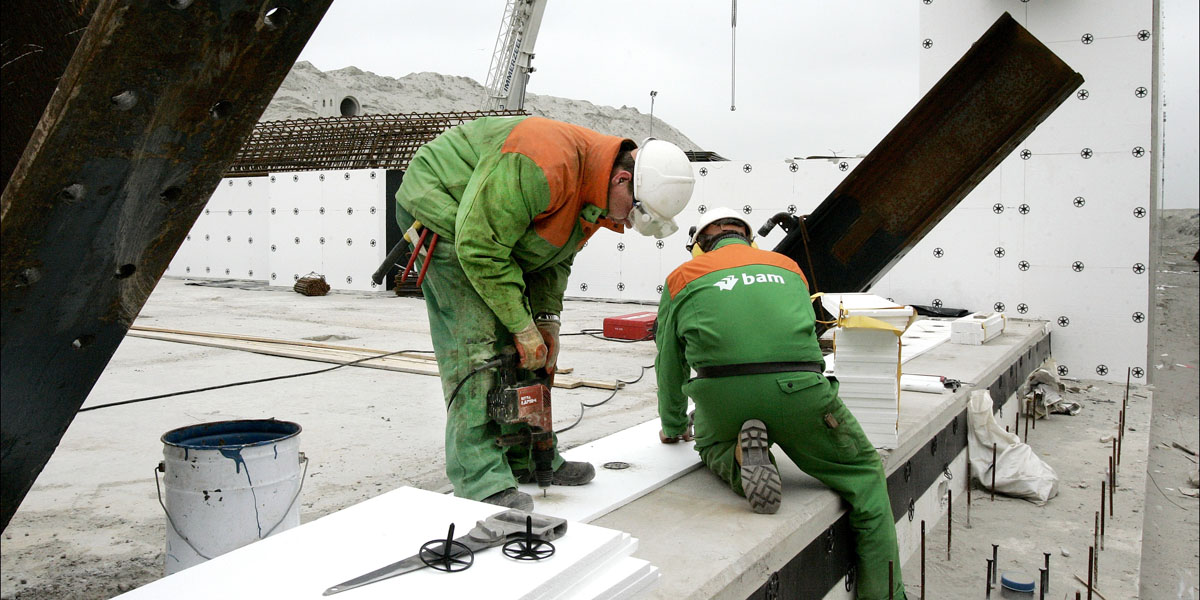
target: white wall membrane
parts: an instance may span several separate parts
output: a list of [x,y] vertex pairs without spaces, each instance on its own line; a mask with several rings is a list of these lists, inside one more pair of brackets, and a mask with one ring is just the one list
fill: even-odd
[[386,254],[386,223],[385,172],[380,170],[277,173],[264,177],[223,179],[166,272],[168,276],[266,281],[273,285],[290,287],[299,278],[313,272],[323,275],[334,289],[366,291],[378,289],[369,278]]
[[1083,85],[935,229],[883,278],[871,291],[903,303],[930,304],[1005,312],[1013,317],[1043,319],[1053,323],[1054,354],[1062,375],[1123,381],[1129,368],[1135,381],[1144,381],[1149,323],[1149,227],[1151,215],[1151,149],[1153,26],[1151,2],[978,0],[947,2],[923,0],[921,10],[921,87],[926,92],[1000,15],[1006,11],[1086,79]]
[[[861,159],[843,158],[782,161],[737,161],[693,163],[696,185],[694,195],[688,206],[676,219],[680,231],[662,241],[645,237],[632,231],[620,235],[608,230],[598,231],[576,257],[566,293],[566,297],[658,302],[666,275],[691,257],[686,250],[689,228],[697,223],[710,208],[727,207],[740,212],[756,228],[778,212],[788,212],[799,215],[810,213]],[[777,227],[771,234],[757,242],[763,249],[772,249],[785,235]]]
[[268,181],[267,177],[249,177],[222,180],[165,272],[169,276],[209,279],[236,279],[265,281],[269,274],[267,270],[268,230]]
[[[928,304],[1003,312],[1012,317],[1048,320],[1054,326],[1054,354],[1063,375],[1122,381],[1130,368],[1134,381],[1144,381],[1149,323],[1149,224],[1151,217],[1151,150],[1153,25],[1151,2],[1002,0],[921,0],[922,90],[927,91],[1006,10],[1086,79],[1084,84],[920,243],[870,291],[905,304]],[[859,161],[855,159],[694,163],[698,186],[693,200],[678,219],[681,231],[663,241],[661,249],[636,234],[598,233],[576,260],[567,296],[629,300],[656,300],[666,275],[685,260],[686,230],[709,208],[724,206],[744,212],[756,227],[778,211],[811,212]],[[783,237],[778,229],[758,245],[770,249]]]

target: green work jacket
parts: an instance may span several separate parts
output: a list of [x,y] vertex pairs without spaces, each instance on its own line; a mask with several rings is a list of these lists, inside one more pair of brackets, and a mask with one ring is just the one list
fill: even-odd
[[686,428],[687,397],[681,389],[690,376],[691,368],[765,362],[820,362],[822,358],[815,332],[815,318],[806,281],[798,265],[782,254],[750,247],[743,239],[731,238],[719,241],[714,249],[683,264],[669,275],[659,304],[656,337],[658,352],[655,365],[657,373],[659,412],[666,436],[680,435]]
[[508,330],[515,333],[527,327],[538,312],[559,313],[574,255],[600,225],[622,233],[623,227],[607,219],[608,185],[613,164],[625,139],[538,117],[487,117],[452,128],[419,149],[411,161],[396,197],[398,204],[442,239],[439,243],[452,243],[468,280]]

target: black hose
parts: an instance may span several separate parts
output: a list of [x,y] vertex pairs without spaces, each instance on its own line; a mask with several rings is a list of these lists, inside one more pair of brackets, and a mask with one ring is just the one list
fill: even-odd
[[770,233],[776,225],[780,226],[786,233],[790,233],[799,224],[800,219],[794,215],[786,212],[779,212],[767,220],[759,229],[757,233],[759,237],[764,237]]

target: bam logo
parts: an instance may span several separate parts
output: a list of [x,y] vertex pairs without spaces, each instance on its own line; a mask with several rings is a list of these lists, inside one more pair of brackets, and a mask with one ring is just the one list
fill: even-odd
[[742,280],[745,285],[751,285],[755,283],[773,283],[786,284],[782,276],[774,274],[759,274],[755,275],[742,273]]
[[724,278],[713,285],[720,288],[724,291],[728,291],[732,289],[737,283],[737,275],[731,275]]
[[[758,283],[771,283],[786,284],[782,276],[774,274],[751,274],[741,273],[740,277],[743,284],[748,286]],[[714,285],[724,291],[732,290],[738,282],[739,275],[730,275],[712,285]]]

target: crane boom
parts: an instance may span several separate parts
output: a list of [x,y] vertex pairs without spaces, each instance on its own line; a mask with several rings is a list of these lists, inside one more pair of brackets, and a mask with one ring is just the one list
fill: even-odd
[[508,0],[494,50],[485,86],[486,94],[482,108],[486,110],[523,110],[528,75],[534,71],[530,65],[538,32],[547,0]]

